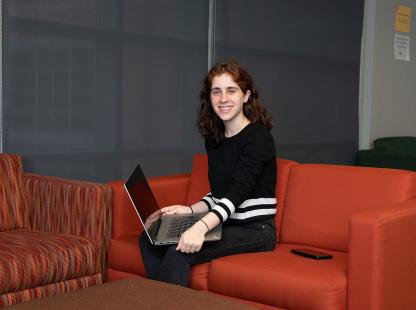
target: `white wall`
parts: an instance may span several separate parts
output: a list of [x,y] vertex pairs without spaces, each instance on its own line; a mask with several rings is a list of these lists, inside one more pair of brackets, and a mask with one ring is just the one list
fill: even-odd
[[[410,136],[416,136],[416,0],[405,0],[401,2],[394,0],[367,0],[364,21],[361,85],[360,118],[360,149],[367,149],[371,147],[373,140],[380,137],[405,135]],[[410,30],[410,62],[394,60],[395,8],[399,4],[412,7],[412,14]]]

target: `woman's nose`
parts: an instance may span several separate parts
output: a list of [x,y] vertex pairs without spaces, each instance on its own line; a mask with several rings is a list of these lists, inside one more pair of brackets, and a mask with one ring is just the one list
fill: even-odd
[[222,92],[221,94],[220,101],[222,102],[226,102],[228,99],[226,92]]

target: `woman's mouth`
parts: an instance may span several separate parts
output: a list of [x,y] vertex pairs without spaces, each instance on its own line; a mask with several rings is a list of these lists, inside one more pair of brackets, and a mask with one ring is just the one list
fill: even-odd
[[220,113],[226,113],[230,112],[230,111],[232,108],[232,106],[218,106],[218,109]]

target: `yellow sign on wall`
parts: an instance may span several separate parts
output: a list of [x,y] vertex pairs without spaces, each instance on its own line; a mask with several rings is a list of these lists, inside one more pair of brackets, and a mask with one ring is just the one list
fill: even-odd
[[395,15],[395,31],[400,32],[407,33],[411,32],[410,31],[411,7],[401,5],[397,5]]

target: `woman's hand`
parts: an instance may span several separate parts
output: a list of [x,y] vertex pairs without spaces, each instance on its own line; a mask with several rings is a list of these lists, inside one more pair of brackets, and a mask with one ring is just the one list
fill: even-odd
[[176,250],[180,251],[184,253],[194,253],[199,251],[202,247],[207,231],[205,224],[200,221],[198,221],[191,227],[182,234]]
[[168,214],[181,214],[192,213],[192,211],[190,207],[182,205],[173,205],[171,206],[165,207],[161,209],[161,211],[163,215]]

